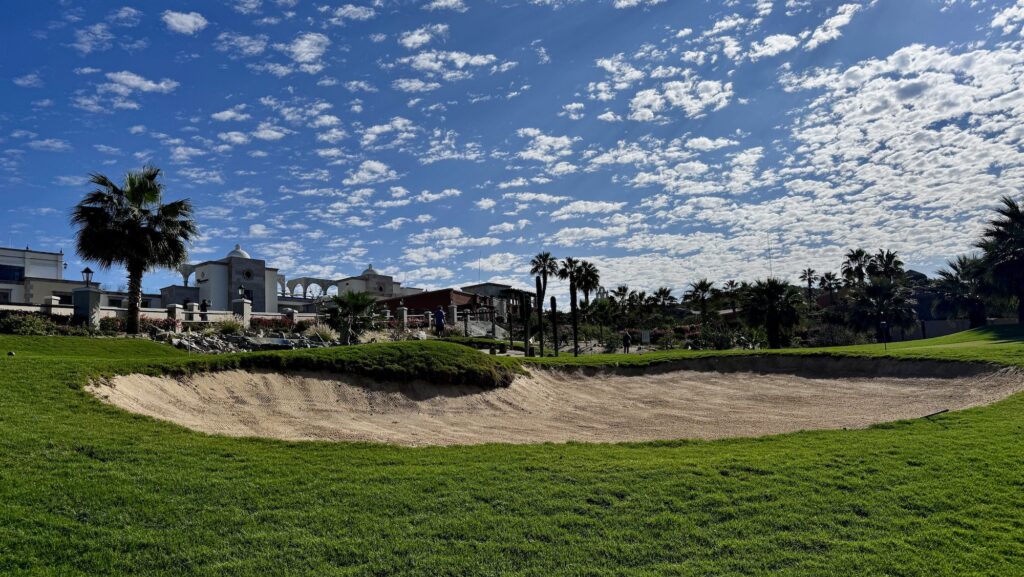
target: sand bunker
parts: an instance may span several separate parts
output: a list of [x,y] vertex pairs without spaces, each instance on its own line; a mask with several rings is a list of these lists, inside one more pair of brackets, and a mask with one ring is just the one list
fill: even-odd
[[499,442],[518,443],[582,441],[602,442],[754,436],[811,429],[857,428],[880,422],[919,417],[944,409],[952,410],[990,403],[1024,389],[1024,373],[1007,369],[950,378],[813,378],[783,374],[730,373],[679,371],[633,376],[610,374],[589,375],[536,370],[528,377],[520,377],[508,388],[494,390],[424,384],[388,385],[350,376],[229,371],[178,378],[131,375],[95,383],[88,390],[102,399],[130,411],[173,422],[203,432],[236,436],[256,436],[292,440],[374,441],[414,446]]

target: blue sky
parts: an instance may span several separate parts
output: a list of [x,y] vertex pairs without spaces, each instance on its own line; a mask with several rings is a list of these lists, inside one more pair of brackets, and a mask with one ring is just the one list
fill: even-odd
[[[569,1],[476,2],[472,0],[354,3],[301,0],[225,0],[150,2],[17,2],[6,9],[0,123],[0,244],[72,252],[67,211],[87,191],[86,174],[97,171],[115,177],[149,162],[164,169],[168,198],[191,197],[203,231],[192,260],[219,258],[238,243],[291,276],[352,276],[371,263],[413,286],[440,287],[490,279],[518,284],[527,282],[528,258],[540,250],[591,259],[602,269],[604,284],[680,288],[699,277],[751,279],[769,274],[766,245],[772,243],[772,272],[793,280],[802,267],[834,271],[847,247],[898,249],[911,267],[930,272],[970,246],[999,194],[1017,194],[1024,183],[1022,1],[899,0]],[[147,290],[172,282],[174,274],[160,270],[146,277]],[[121,271],[107,271],[100,278],[115,286],[123,283]]]

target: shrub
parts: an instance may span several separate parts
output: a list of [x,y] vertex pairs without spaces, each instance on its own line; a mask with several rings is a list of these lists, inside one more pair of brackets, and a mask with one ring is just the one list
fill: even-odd
[[141,333],[154,333],[162,331],[167,332],[180,332],[180,322],[175,319],[165,318],[156,318],[142,316],[140,320],[139,328]]
[[235,335],[244,334],[245,328],[240,320],[236,316],[236,318],[225,320],[214,325],[216,332],[222,335]]
[[108,334],[116,334],[125,332],[125,320],[117,317],[105,317],[100,320],[99,327],[101,333]]
[[4,313],[0,318],[0,333],[27,336],[41,336],[58,334],[59,330],[58,324],[52,319],[44,315],[33,313],[12,313]]
[[303,333],[307,331],[311,327],[316,323],[307,320],[303,320],[295,323],[293,330],[297,333]]
[[318,338],[324,342],[331,342],[338,341],[340,337],[339,333],[327,325],[319,323],[308,327],[302,334],[308,338]]
[[251,321],[251,328],[254,330],[259,330],[281,332],[288,332],[296,329],[296,325],[289,317],[281,317],[279,318],[253,318]]

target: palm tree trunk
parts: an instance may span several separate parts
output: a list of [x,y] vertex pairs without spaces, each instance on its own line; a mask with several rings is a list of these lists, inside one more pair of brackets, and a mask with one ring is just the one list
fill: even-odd
[[128,317],[126,323],[126,332],[129,334],[138,334],[140,329],[140,314],[142,290],[142,279],[145,267],[139,263],[130,263],[127,268],[128,274]]
[[579,353],[578,332],[577,297],[575,281],[570,278],[570,296],[571,316],[573,336],[573,351],[574,357],[577,357]]

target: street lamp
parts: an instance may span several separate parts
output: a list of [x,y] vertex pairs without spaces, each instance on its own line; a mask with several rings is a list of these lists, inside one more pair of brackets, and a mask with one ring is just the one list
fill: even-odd
[[888,339],[887,322],[882,320],[880,324],[881,326],[883,335],[884,350],[888,351],[887,350],[887,337]]
[[243,285],[239,285],[238,290],[238,296],[240,299],[244,299],[245,295],[245,289]]
[[91,287],[94,271],[87,267],[81,271],[81,273],[86,284],[86,287]]

